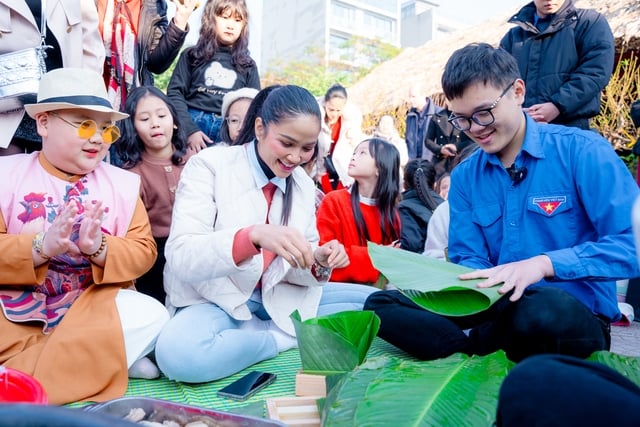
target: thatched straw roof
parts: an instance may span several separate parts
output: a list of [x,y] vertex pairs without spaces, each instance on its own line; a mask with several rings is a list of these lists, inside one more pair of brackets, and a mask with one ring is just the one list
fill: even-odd
[[[417,82],[422,83],[427,93],[436,93],[441,91],[440,79],[445,63],[453,51],[471,42],[486,42],[496,45],[512,25],[506,22],[517,9],[504,16],[498,16],[476,26],[457,31],[445,39],[430,41],[418,48],[408,48],[395,58],[380,65],[349,89],[349,96],[361,109],[364,114],[377,113],[397,108],[405,102],[410,87]],[[640,50],[640,1],[636,0],[574,0],[578,8],[593,8],[604,14],[607,18],[616,38],[616,47],[619,52],[621,48]]]

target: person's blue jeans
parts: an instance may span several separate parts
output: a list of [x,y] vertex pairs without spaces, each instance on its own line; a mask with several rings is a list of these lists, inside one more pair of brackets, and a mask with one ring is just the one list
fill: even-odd
[[208,136],[214,143],[209,145],[213,145],[220,141],[219,133],[223,120],[223,119],[220,115],[196,109],[190,108],[188,110],[194,123],[198,126],[200,130]]
[[[237,321],[214,303],[203,303],[182,308],[166,324],[157,340],[155,352],[156,360],[161,371],[172,380],[194,383],[211,381],[229,376],[263,360],[275,357],[278,353],[275,338],[268,329],[269,322],[261,322],[255,319],[248,321]],[[323,292],[318,311],[318,317],[346,310],[361,310],[367,297],[378,289],[370,286],[339,283],[328,283],[323,286]],[[266,321],[270,319],[263,307],[259,291],[254,293],[247,304],[254,317]]]

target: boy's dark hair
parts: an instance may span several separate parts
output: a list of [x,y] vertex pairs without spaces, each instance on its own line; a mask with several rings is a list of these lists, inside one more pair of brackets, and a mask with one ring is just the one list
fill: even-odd
[[[392,144],[380,138],[374,137],[363,140],[361,143],[368,143],[369,151],[374,160],[379,173],[372,197],[376,199],[376,205],[380,213],[380,225],[382,233],[383,244],[389,244],[400,238],[400,226],[397,206],[400,198],[400,181],[399,177],[400,165],[400,155],[398,149]],[[360,198],[357,181],[352,184],[350,199],[360,243],[365,244],[370,238],[360,207]]]
[[114,146],[115,155],[114,156],[117,161],[117,165],[125,169],[131,168],[141,161],[141,156],[145,148],[144,144],[136,132],[134,124],[135,115],[139,101],[148,96],[159,98],[167,107],[172,117],[174,126],[171,142],[174,149],[171,159],[172,163],[176,165],[182,164],[188,146],[187,137],[181,123],[177,112],[174,106],[167,96],[159,89],[150,85],[134,88],[127,97],[123,112],[129,114],[129,118],[123,120],[118,123],[121,130],[122,137]]
[[502,89],[521,77],[515,58],[508,52],[501,48],[496,48],[486,43],[472,43],[454,52],[446,63],[441,82],[445,97],[450,100],[461,97],[466,89],[477,83],[481,83]]

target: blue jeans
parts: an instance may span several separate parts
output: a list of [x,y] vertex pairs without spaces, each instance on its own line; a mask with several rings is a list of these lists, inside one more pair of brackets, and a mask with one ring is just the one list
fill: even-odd
[[[267,322],[270,318],[262,305],[260,292],[256,290],[247,304],[255,319],[248,321],[239,321],[234,319],[218,306],[212,303],[197,304],[180,309],[172,319],[166,324],[157,340],[155,354],[159,368],[169,379],[192,383],[212,381],[229,376],[263,360],[278,356],[278,351],[274,336],[268,329],[271,322]],[[361,310],[367,297],[378,289],[370,286],[340,283],[328,283],[323,286],[323,292],[318,311],[318,316],[349,310]],[[246,327],[251,322],[260,326]]]
[[223,119],[220,115],[196,109],[190,108],[188,110],[194,123],[199,127],[201,131],[207,135],[214,143],[209,145],[213,145],[221,140],[219,134]]

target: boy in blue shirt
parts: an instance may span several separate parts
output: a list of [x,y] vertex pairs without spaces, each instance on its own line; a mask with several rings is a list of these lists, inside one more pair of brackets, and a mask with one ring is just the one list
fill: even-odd
[[532,354],[557,353],[585,357],[597,350],[608,350],[610,346],[610,323],[620,318],[616,296],[615,280],[639,276],[631,223],[631,206],[640,192],[629,171],[606,140],[596,133],[563,126],[537,123],[524,113],[525,86],[514,58],[507,51],[484,44],[471,44],[455,52],[447,63],[442,79],[442,86],[451,108],[450,122],[473,139],[482,148],[453,170],[449,198],[451,216],[448,251],[451,262],[478,269],[461,279],[485,278],[480,287],[498,286],[504,297],[484,312],[469,316],[449,317],[438,315],[419,307],[396,291],[377,292],[369,297],[364,309],[373,309],[381,318],[380,337],[422,359],[437,359],[458,352],[483,355],[503,348],[511,360],[519,361]]

